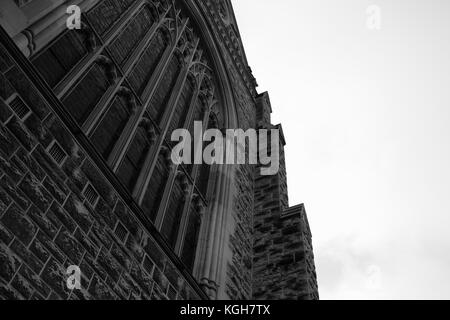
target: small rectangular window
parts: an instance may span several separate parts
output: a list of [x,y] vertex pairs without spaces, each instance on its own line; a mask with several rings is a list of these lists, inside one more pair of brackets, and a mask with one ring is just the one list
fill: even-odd
[[147,255],[146,255],[144,260],[143,265],[144,268],[151,277],[152,277],[155,264],[151,261]]
[[16,94],[14,94],[7,102],[10,107],[17,116],[19,119],[24,120],[31,114],[31,110],[23,100]]
[[92,207],[95,207],[99,199],[99,195],[98,193],[90,183],[88,183],[83,193],[84,196],[89,203]]
[[64,150],[62,148],[57,142],[55,139],[50,145],[47,150],[48,153],[55,162],[60,166],[62,165],[67,158],[68,156]]
[[116,227],[115,232],[114,232],[118,239],[123,243],[125,243],[128,233],[127,229],[124,227],[122,223],[118,222],[117,226]]

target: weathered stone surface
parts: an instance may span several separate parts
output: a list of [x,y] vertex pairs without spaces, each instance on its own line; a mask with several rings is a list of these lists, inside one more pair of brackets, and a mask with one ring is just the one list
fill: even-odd
[[42,263],[44,263],[49,260],[47,259],[50,257],[50,253],[48,251],[40,241],[36,238],[37,239],[34,239],[29,248],[32,253],[37,257],[39,258]]
[[49,192],[44,188],[42,184],[31,175],[27,174],[23,179],[19,186],[19,187],[23,192],[41,211],[45,212],[49,207],[53,199]]
[[103,281],[96,276],[94,275],[89,288],[89,293],[98,300],[113,300],[117,299],[117,297],[113,292],[113,290],[106,285]]
[[40,120],[34,113],[31,113],[24,122],[25,125],[28,130],[33,137],[35,137],[38,142],[45,148],[47,148],[53,140],[53,136],[51,134],[49,130]]
[[107,225],[112,231],[114,229],[117,222],[117,217],[116,217],[111,209],[103,199],[99,199],[99,200],[95,209],[95,213],[97,218],[97,222]]
[[18,269],[20,265],[20,261],[18,257],[5,245],[1,243],[0,244],[0,277],[4,279],[7,283],[11,280],[15,273]]
[[6,127],[2,125],[1,127],[0,125],[0,150],[8,157],[12,155],[20,146],[19,142],[17,140]]
[[6,173],[11,180],[15,183],[18,183],[23,177],[23,176],[26,172],[26,168],[24,168],[24,167],[7,160],[0,154],[0,170],[1,170]]
[[1,241],[6,244],[8,244],[13,240],[13,236],[4,226],[0,224],[0,241]]
[[42,99],[39,95],[21,70],[16,67],[12,67],[5,75],[6,77],[14,88],[21,96],[27,104],[40,119],[44,119],[49,112],[49,108],[45,105]]
[[66,270],[53,259],[50,259],[42,272],[41,278],[53,289],[56,295],[63,299],[67,299],[70,293],[69,289],[67,288],[66,283],[64,277]]
[[42,181],[45,176],[45,173],[35,160],[33,159],[25,149],[21,148],[19,148],[16,153],[15,159],[16,157],[19,163],[20,161],[23,165],[25,167],[38,179],[36,180]]
[[11,199],[4,190],[0,188],[0,216],[4,213],[8,206],[10,204],[12,200]]
[[3,299],[8,300],[22,300],[25,298],[24,297],[20,295],[20,294],[7,284],[0,279],[0,296],[3,301]]
[[59,263],[63,263],[66,259],[65,255],[56,245],[44,232],[40,231],[39,231],[37,235],[37,238],[41,244],[45,249],[51,253],[52,257],[58,261]]
[[9,122],[8,121],[7,127],[13,134],[21,144],[26,150],[30,151],[35,147],[37,143],[36,139],[32,135],[25,126],[25,125],[20,122],[18,118],[14,116],[14,118],[13,116]]
[[68,193],[69,193],[68,189],[61,190],[61,188],[56,184],[48,177],[46,177],[43,181],[43,185],[46,189],[58,203],[62,205],[67,197]]
[[63,224],[69,231],[70,232],[74,232],[76,228],[76,223],[68,213],[55,202],[54,201],[50,209],[47,213],[47,214],[48,219],[59,229]]
[[108,276],[112,277],[115,281],[118,281],[121,273],[122,269],[119,264],[112,256],[110,253],[105,251],[106,250],[101,250],[101,251],[98,256],[97,259],[98,264],[107,272]]
[[42,145],[38,144],[36,148],[32,152],[31,154],[34,159],[50,178],[60,186],[62,189],[64,185],[63,181],[65,181],[66,177],[64,173],[58,165],[53,161],[45,150]]
[[[318,299],[317,281],[314,266],[314,258],[312,252],[311,236],[305,210],[303,205],[289,208],[287,193],[286,170],[284,155],[284,143],[283,138],[279,145],[280,159],[280,168],[278,174],[274,176],[263,176],[259,174],[259,167],[256,171],[255,179],[256,183],[255,202],[253,257],[253,298],[258,299],[272,299],[276,298],[287,299]],[[261,127],[269,128],[273,127],[270,122],[270,101],[267,94],[262,94],[257,98],[258,116],[258,122]],[[313,267],[307,269],[307,264]]]
[[29,218],[24,215],[16,205],[12,205],[4,215],[1,220],[4,226],[5,226],[19,239],[25,244],[28,245],[31,241],[35,234],[37,229]]
[[33,287],[33,291],[36,290],[44,297],[48,296],[49,295],[51,290],[50,289],[42,280],[39,276],[30,269],[25,266],[22,266],[19,272],[22,277]]
[[10,249],[26,264],[35,272],[39,274],[42,269],[43,265],[43,263],[28,249],[20,242],[16,240],[15,239],[11,245],[10,244]]
[[100,248],[93,243],[80,229],[81,228],[77,228],[74,234],[75,239],[93,256],[97,256],[98,253]]
[[65,230],[62,228],[55,240],[56,245],[68,256],[70,260],[74,262],[75,264],[79,264],[83,256],[85,251],[83,247]]
[[76,221],[77,225],[81,227],[84,232],[88,232],[93,223],[91,216],[92,216],[88,209],[75,195],[71,195],[64,205],[64,208],[71,218]]
[[22,209],[27,209],[30,204],[30,202],[22,191],[15,187],[13,181],[12,181],[6,176],[2,176],[4,177],[0,179],[0,184],[3,189],[9,197],[13,199]]
[[1,108],[2,113],[1,120],[3,122],[5,122],[12,114],[12,113],[9,108],[4,102],[4,100],[8,99],[14,92],[14,90],[9,82],[1,72],[0,77],[0,96],[2,99],[3,105]]

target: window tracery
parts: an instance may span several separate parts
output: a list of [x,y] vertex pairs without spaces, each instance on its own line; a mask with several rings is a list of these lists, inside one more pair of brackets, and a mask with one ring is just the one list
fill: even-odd
[[[169,1],[140,1],[124,0],[120,1],[104,0],[87,13],[87,24],[83,32],[65,31],[31,60],[51,87],[57,87],[63,104],[122,183],[141,207],[149,220],[152,221],[189,269],[193,270],[203,214],[208,206],[208,189],[216,169],[208,165],[174,166],[170,158],[171,150],[170,136],[173,130],[186,127],[192,134],[194,121],[202,121],[205,127],[222,129],[224,125],[219,108],[220,100],[215,84],[214,73],[200,39],[188,18]],[[219,6],[224,19],[229,19],[228,9],[226,4]],[[73,51],[70,55],[63,48]]]

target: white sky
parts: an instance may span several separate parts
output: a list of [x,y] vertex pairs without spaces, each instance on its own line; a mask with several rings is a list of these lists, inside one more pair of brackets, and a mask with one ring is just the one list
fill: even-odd
[[[287,141],[287,163],[290,205],[305,202],[313,234],[320,293],[322,299],[450,299],[450,20],[450,0],[232,0],[248,59],[260,86],[259,91],[269,91],[274,111],[273,123],[282,123]],[[366,27],[367,7],[374,4],[382,9],[381,31],[371,31]]]

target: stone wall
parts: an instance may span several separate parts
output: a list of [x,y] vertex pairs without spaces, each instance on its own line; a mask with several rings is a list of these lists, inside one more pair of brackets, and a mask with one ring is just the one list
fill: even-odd
[[292,208],[270,221],[266,220],[266,233],[267,237],[255,247],[255,266],[254,299],[281,299],[304,300],[315,300],[319,298],[318,293],[317,282],[314,264],[314,257],[312,253],[311,236],[308,225],[304,206],[300,205]]
[[[255,165],[235,165],[233,181],[234,190],[232,210],[228,214],[225,241],[225,251],[230,253],[224,257],[224,274],[222,278],[221,288],[222,292],[218,297],[230,299],[250,299],[252,295],[253,224],[254,210],[254,194],[255,190],[254,179]],[[228,0],[224,1],[225,7],[218,6],[216,0],[198,1],[212,28],[228,72],[233,92],[238,122],[238,128],[245,130],[256,127],[256,83],[250,71],[246,66],[245,55],[238,35],[236,22],[229,19],[224,20],[218,9],[232,11],[232,7]]]
[[253,299],[289,299],[310,300],[319,298],[312,245],[312,238],[303,204],[289,209],[286,170],[284,150],[285,142],[281,125],[275,126],[270,124],[270,114],[272,110],[270,106],[270,100],[266,92],[257,97],[257,106],[258,124],[260,128],[273,129],[280,129],[280,144],[278,150],[271,150],[271,152],[279,152],[280,160],[280,166],[278,174],[273,176],[260,176],[258,167],[255,173],[255,193],[253,257]]
[[[0,297],[19,299],[197,299],[204,296],[193,281],[180,273],[179,261],[173,258],[153,230],[138,218],[140,213],[130,208],[128,199],[121,197],[114,187],[104,176],[94,161],[69,130],[52,111],[49,103],[29,79],[22,68],[0,47],[0,269]],[[66,285],[66,270],[71,264],[80,266],[82,273],[82,290],[69,290]],[[56,143],[61,147],[59,158],[49,148]],[[87,188],[94,189],[94,196],[86,192]]]

